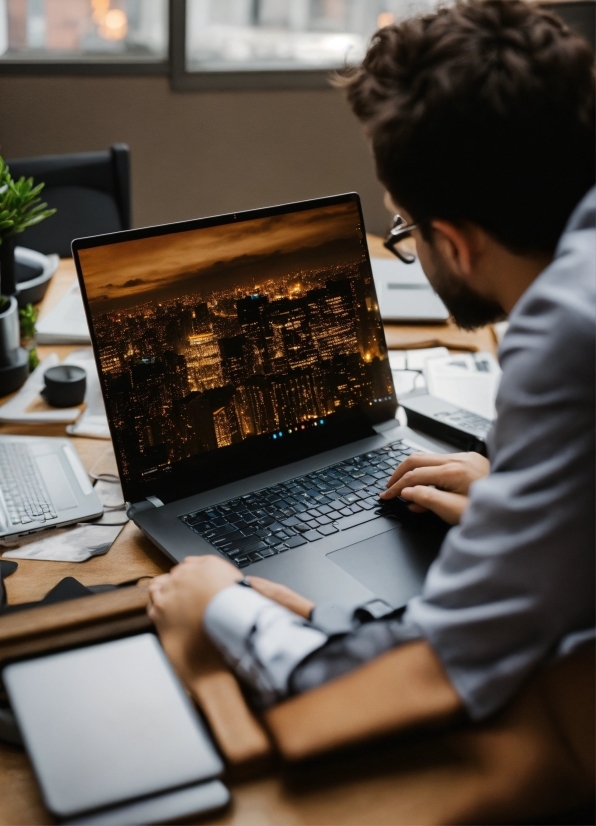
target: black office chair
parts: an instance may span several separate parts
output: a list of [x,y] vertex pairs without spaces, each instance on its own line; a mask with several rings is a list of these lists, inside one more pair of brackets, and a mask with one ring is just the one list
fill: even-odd
[[50,207],[56,208],[57,212],[39,224],[29,228],[19,235],[17,241],[19,245],[47,254],[56,253],[62,257],[71,256],[71,241],[75,238],[131,228],[130,163],[130,150],[126,144],[115,144],[109,150],[21,159],[7,161],[12,177],[18,180],[21,176],[33,177],[36,183],[44,182],[45,186],[41,194]]

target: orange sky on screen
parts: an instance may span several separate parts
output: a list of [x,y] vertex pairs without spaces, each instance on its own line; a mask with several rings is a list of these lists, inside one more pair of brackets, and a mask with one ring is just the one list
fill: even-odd
[[354,238],[355,224],[359,226],[359,216],[356,202],[349,202],[332,206],[247,221],[240,223],[185,231],[149,238],[117,243],[78,251],[89,301],[107,302],[134,295],[141,302],[153,292],[169,284],[178,277],[208,269],[218,262],[231,262],[243,256],[273,255],[316,246],[332,240]]

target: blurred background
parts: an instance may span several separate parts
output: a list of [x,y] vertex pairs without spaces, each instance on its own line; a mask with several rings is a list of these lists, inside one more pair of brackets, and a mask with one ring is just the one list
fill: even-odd
[[428,7],[428,3],[397,0],[185,0],[0,0],[0,154],[8,158],[103,149],[118,141],[130,144],[132,165],[133,225],[146,225],[352,190],[362,194],[368,229],[381,233],[387,229],[387,219],[368,148],[341,94],[328,86],[328,71],[359,60],[373,31],[397,18]]
[[[131,148],[133,226],[164,222],[353,190],[361,193],[368,230],[384,234],[388,222],[368,147],[340,92],[329,86],[329,72],[360,60],[375,29],[432,7],[432,0],[0,0],[0,154],[9,158],[105,149],[115,142],[126,142]],[[567,9],[587,5],[570,2]]]

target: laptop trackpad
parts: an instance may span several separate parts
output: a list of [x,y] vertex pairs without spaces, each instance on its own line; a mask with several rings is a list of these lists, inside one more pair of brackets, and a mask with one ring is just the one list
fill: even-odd
[[377,596],[396,608],[403,607],[411,597],[419,594],[428,568],[439,550],[442,537],[433,533],[425,531],[407,530],[401,526],[326,555],[329,559],[368,588]]
[[53,505],[57,511],[63,511],[77,507],[78,503],[62,467],[60,460],[56,454],[46,454],[35,459],[44,482],[47,491],[50,495]]

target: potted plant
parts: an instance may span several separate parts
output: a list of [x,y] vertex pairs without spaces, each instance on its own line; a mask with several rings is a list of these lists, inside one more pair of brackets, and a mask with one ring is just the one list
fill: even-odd
[[[0,395],[5,395],[18,389],[26,380],[29,370],[29,352],[20,346],[21,337],[19,313],[16,295],[16,284],[14,254],[16,240],[15,236],[54,213],[54,209],[48,209],[47,204],[41,202],[40,193],[43,188],[43,183],[35,185],[32,178],[14,181],[3,158],[0,155]],[[25,337],[30,339],[35,337],[33,308],[25,308]],[[31,361],[35,361],[36,353]]]

